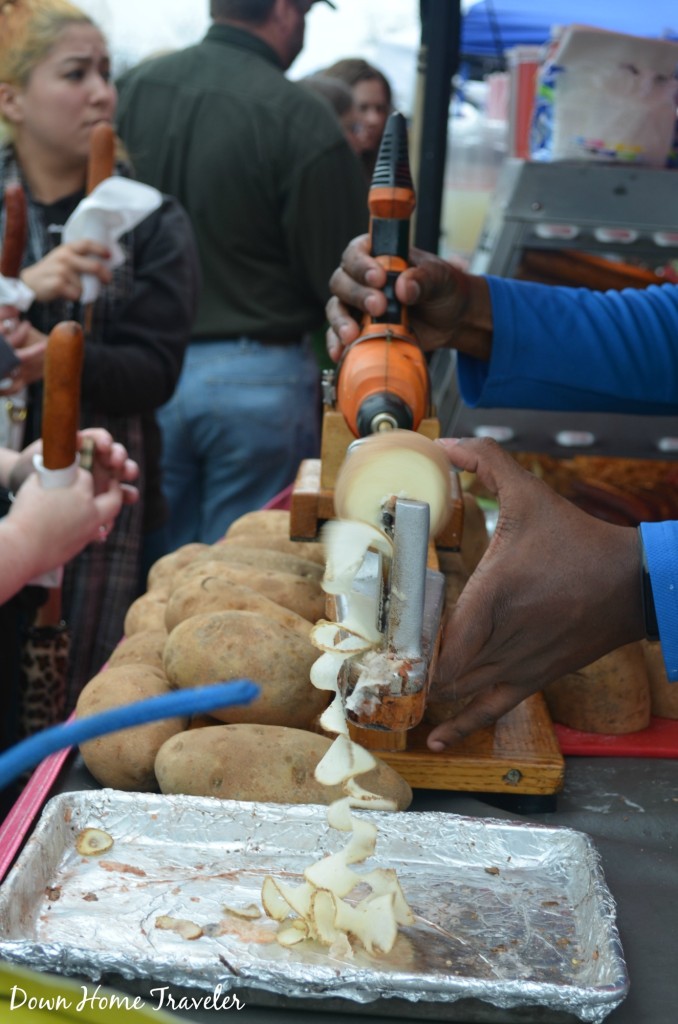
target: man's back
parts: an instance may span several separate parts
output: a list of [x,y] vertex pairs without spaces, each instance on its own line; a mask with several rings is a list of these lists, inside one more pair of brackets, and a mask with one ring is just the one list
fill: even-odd
[[188,211],[196,236],[202,264],[203,290],[194,336],[200,338],[252,335],[289,337],[303,333],[322,324],[329,278],[347,241],[367,227],[366,191],[358,162],[349,150],[333,117],[322,102],[285,77],[270,47],[249,33],[227,25],[213,25],[201,44],[148,62],[127,73],[121,84],[119,128],[139,177],[178,198]]

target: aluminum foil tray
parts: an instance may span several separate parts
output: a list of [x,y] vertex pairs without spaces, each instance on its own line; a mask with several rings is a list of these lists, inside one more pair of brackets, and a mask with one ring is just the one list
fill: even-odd
[[[281,997],[330,1010],[360,1004],[362,1012],[392,1017],[406,1013],[430,1019],[476,1021],[601,1021],[626,995],[628,981],[615,924],[615,908],[590,838],[573,830],[430,812],[364,813],[378,824],[377,852],[364,868],[394,867],[417,920],[414,926],[403,929],[391,954],[376,959],[358,951],[352,959],[339,959],[311,942],[285,950],[275,942],[276,924],[266,917],[243,919],[236,911],[260,900],[261,883],[267,874],[301,881],[305,866],[345,845],[347,837],[326,825],[326,807],[248,803],[101,790],[61,794],[48,803],[32,836],[0,890],[0,956],[10,962],[100,981],[115,975],[133,981],[145,978],[182,989],[261,992],[263,1002]],[[89,827],[104,829],[115,841],[106,853],[83,857],[75,848],[79,832]],[[155,925],[163,915],[199,924],[203,934],[192,941]]]

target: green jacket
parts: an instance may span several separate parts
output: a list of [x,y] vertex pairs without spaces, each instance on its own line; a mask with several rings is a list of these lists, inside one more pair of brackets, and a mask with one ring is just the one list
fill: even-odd
[[368,229],[366,186],[360,164],[346,143],[338,123],[321,99],[285,77],[275,53],[257,37],[233,27],[213,24],[200,44],[143,63],[126,73],[120,82],[119,131],[139,178],[176,197],[187,210],[195,232],[201,264],[203,286],[193,339],[214,339],[244,335],[269,339],[297,337],[322,325],[329,280],[349,239]]

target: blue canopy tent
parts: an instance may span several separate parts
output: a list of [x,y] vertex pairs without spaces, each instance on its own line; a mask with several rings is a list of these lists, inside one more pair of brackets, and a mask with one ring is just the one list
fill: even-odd
[[552,26],[577,23],[633,35],[678,39],[678,3],[674,0],[658,0],[645,6],[620,0],[480,0],[462,16],[460,52],[463,56],[479,56],[502,58],[508,48],[522,44],[540,45],[549,39]]

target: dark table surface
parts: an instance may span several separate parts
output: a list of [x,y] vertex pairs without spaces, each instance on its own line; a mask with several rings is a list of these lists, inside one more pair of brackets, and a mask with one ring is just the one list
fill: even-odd
[[[566,826],[588,834],[600,855],[606,882],[617,904],[617,922],[630,980],[630,991],[623,1003],[605,1019],[611,1024],[676,1024],[678,1015],[678,760],[658,759],[568,757],[563,792],[555,798],[515,798],[513,802],[489,795],[416,790],[413,811],[441,811],[470,816]],[[332,1012],[316,1007],[302,1010],[283,1005],[263,1006],[248,1002],[237,1015],[253,1024],[377,1024],[379,1020],[393,1020],[385,1000],[367,1012],[357,1007],[354,1013]],[[83,790],[97,785],[77,760],[63,772],[56,791]],[[176,1010],[178,1019],[214,1023],[217,1013],[203,1008],[189,1011]],[[397,1017],[404,1024],[410,1024],[423,1018],[415,1009],[411,1017]],[[224,1014],[231,1011],[222,1010],[217,1019],[226,1020]]]

